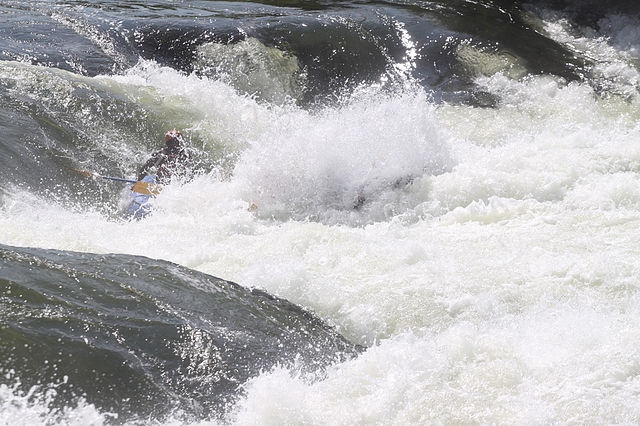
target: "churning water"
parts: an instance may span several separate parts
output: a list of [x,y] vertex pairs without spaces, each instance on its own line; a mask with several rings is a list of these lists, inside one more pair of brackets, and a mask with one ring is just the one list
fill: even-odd
[[[640,417],[640,22],[634,2],[608,4],[487,1],[277,2],[156,1],[146,2],[0,1],[0,256],[0,424],[638,424]],[[122,217],[130,192],[123,183],[83,178],[73,168],[131,178],[171,127],[181,129],[197,162],[194,178],[167,185],[155,201],[153,214],[139,222]]]

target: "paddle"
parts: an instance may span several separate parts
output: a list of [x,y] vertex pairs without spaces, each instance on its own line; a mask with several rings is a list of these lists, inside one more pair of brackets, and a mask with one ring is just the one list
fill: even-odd
[[104,176],[97,173],[85,170],[78,169],[74,169],[74,171],[84,176],[89,178],[96,179],[100,178],[103,179],[123,182],[132,183],[134,184],[131,189],[132,191],[147,195],[153,196],[157,196],[162,190],[162,186],[154,183],[146,182],[123,178],[110,176]]

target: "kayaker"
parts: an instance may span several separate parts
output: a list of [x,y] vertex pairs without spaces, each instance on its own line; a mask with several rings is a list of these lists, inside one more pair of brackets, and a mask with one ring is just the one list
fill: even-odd
[[174,129],[169,131],[165,135],[165,147],[158,151],[154,152],[147,162],[141,168],[138,177],[139,181],[143,180],[147,175],[153,173],[157,176],[156,183],[164,185],[171,181],[172,176],[185,174],[190,159],[188,154],[182,134],[178,131]]

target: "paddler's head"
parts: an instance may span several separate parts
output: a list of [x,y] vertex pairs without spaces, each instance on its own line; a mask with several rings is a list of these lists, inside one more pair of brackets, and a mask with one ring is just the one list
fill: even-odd
[[166,146],[170,149],[174,150],[180,148],[184,141],[181,133],[174,129],[169,131],[165,135],[165,140]]

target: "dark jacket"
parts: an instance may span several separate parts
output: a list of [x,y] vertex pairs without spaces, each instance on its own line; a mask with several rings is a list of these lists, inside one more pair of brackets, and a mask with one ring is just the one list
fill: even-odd
[[173,176],[180,177],[184,177],[187,173],[190,160],[189,156],[185,149],[172,147],[164,147],[163,149],[153,153],[149,159],[141,168],[138,176],[138,180],[142,180],[147,175],[152,174],[154,169],[157,176],[157,183],[162,184],[168,184]]

